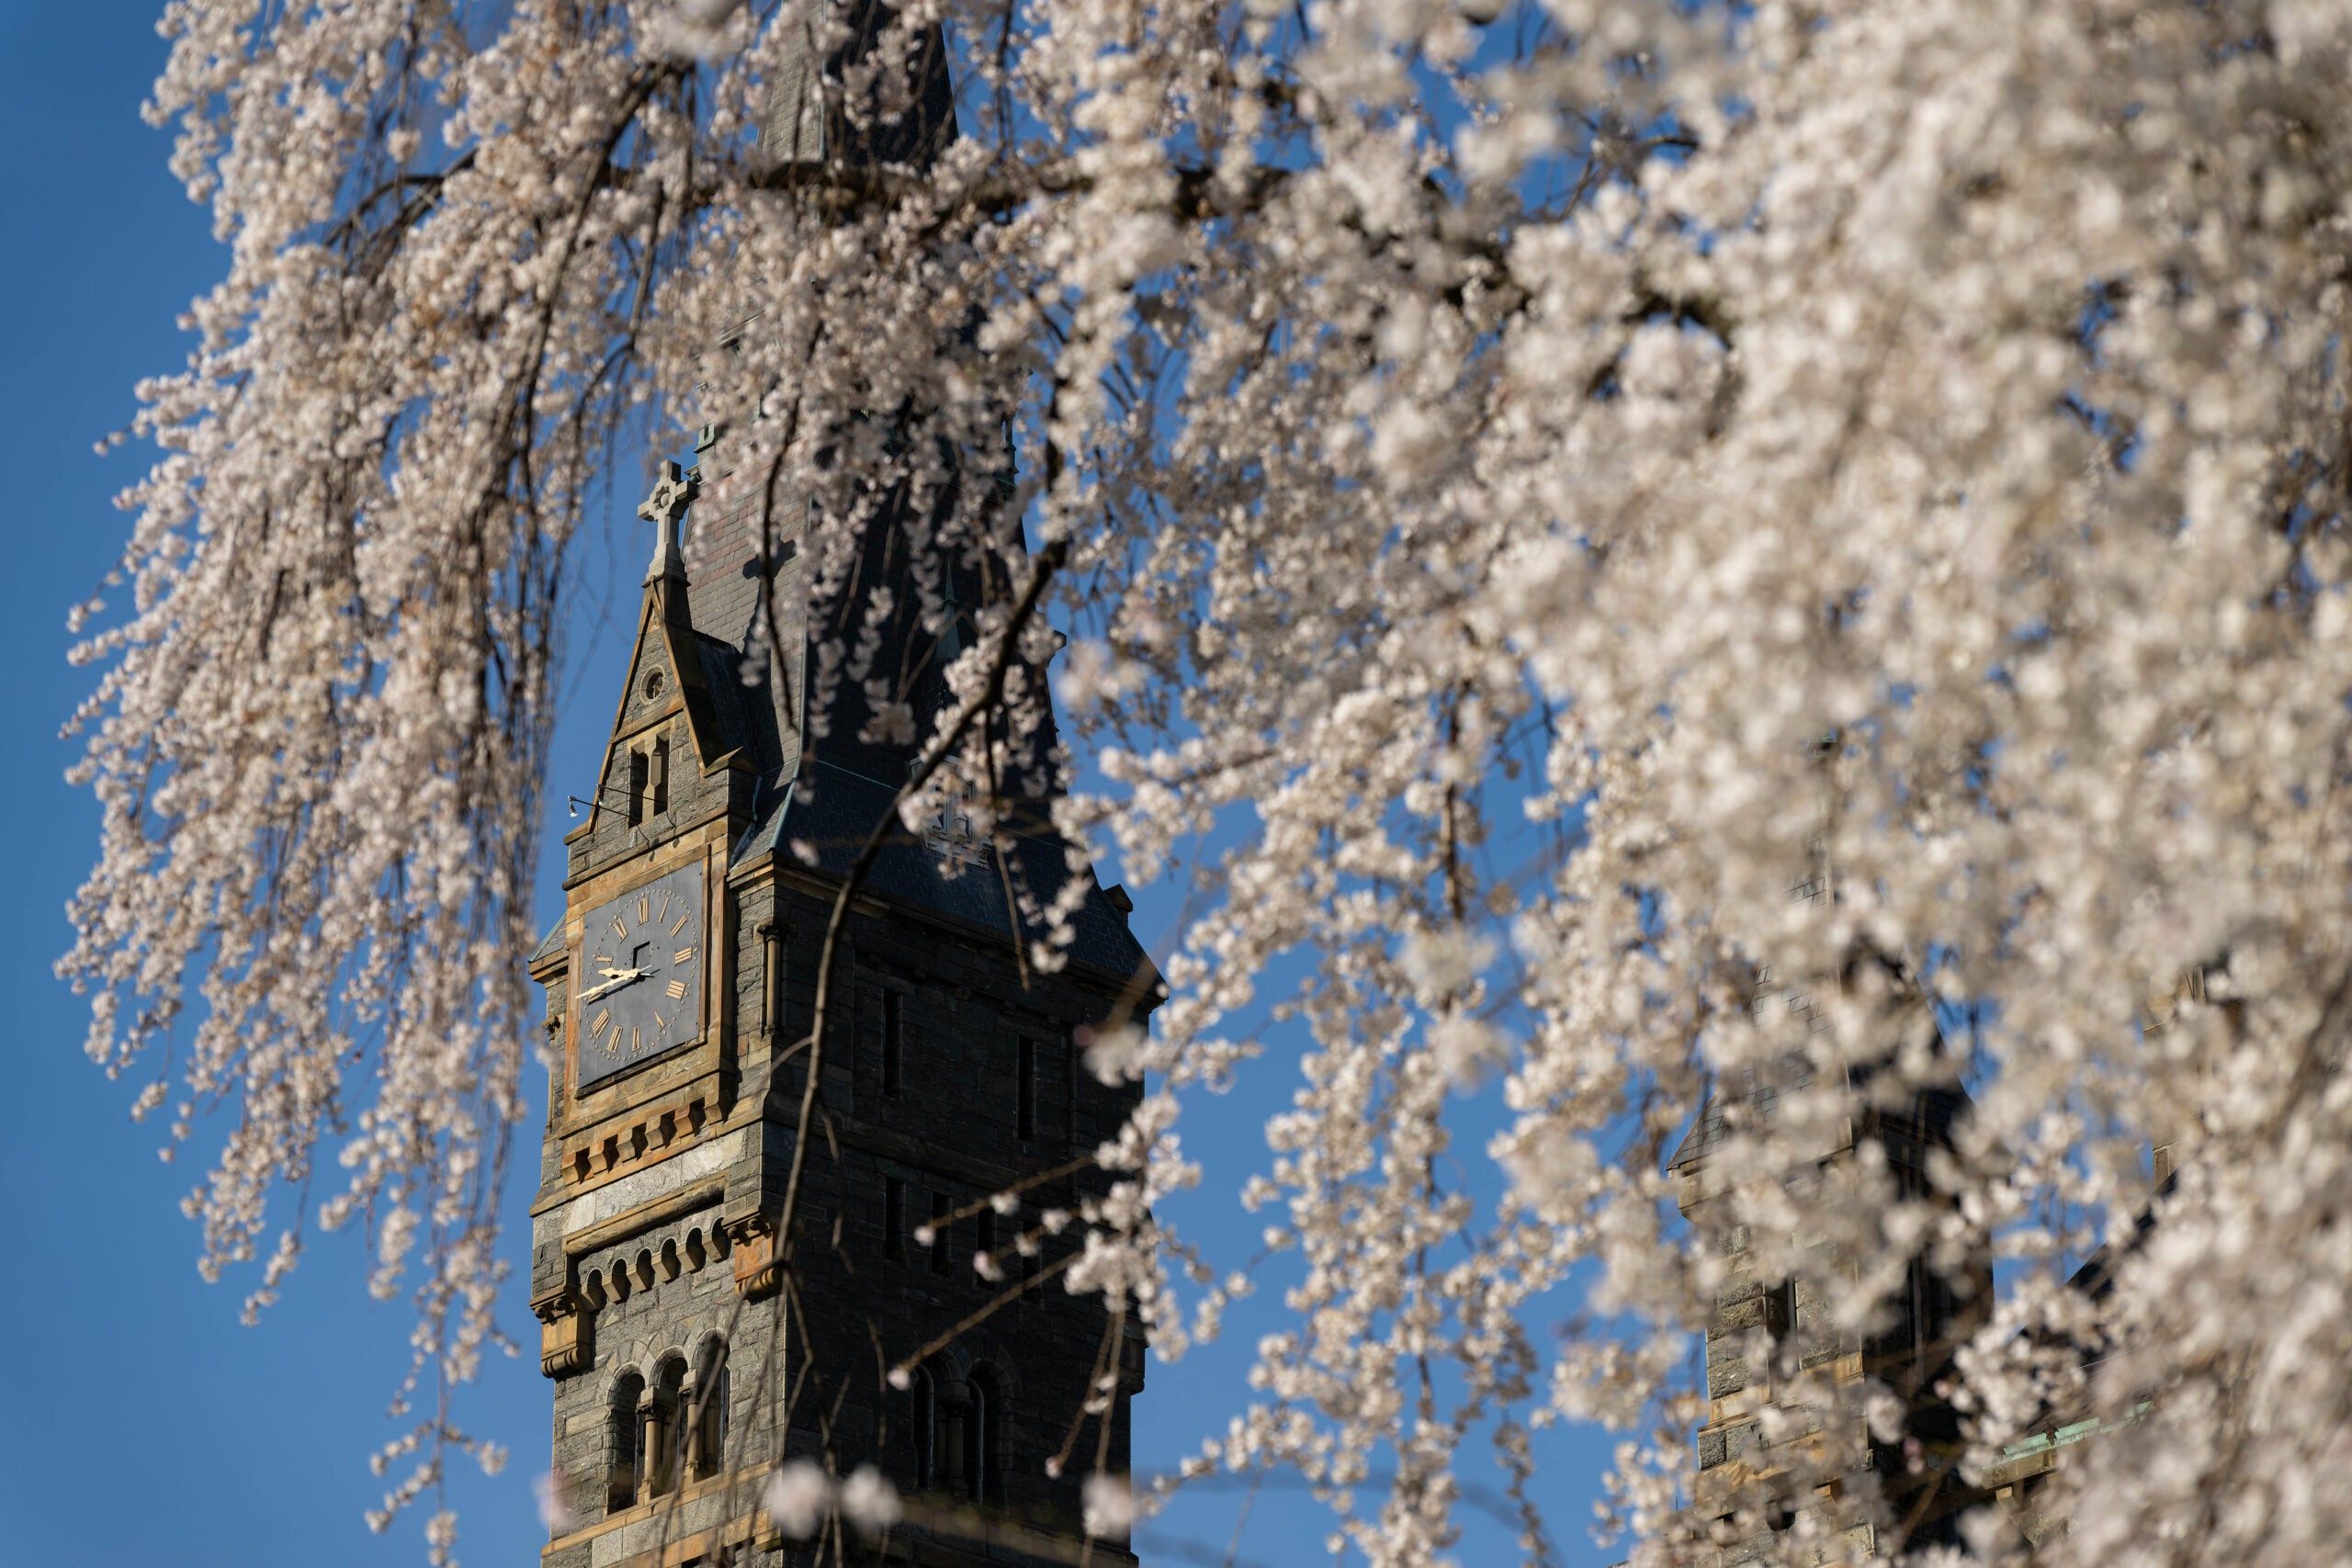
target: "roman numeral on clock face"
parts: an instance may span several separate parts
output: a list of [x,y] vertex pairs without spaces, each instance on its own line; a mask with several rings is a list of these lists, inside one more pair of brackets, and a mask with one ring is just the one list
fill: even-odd
[[619,939],[626,939],[628,931],[620,916],[616,915],[610,921],[611,928],[616,937]]
[[666,989],[669,997],[673,999],[681,999],[685,996],[687,987],[684,980],[674,979],[668,983]]
[[674,938],[691,918],[692,912],[689,908],[681,914],[677,920],[669,927],[669,933]]
[[650,919],[650,894],[640,894],[638,899],[638,922],[642,925]]
[[590,1032],[592,1037],[601,1034],[610,1021],[610,1010],[607,1007],[597,1013],[590,1025]]
[[694,947],[690,945],[673,953],[673,964],[679,964],[686,963],[693,958],[695,952]]

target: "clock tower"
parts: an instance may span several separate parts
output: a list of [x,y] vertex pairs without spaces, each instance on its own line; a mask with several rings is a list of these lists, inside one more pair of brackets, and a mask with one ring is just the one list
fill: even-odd
[[[566,846],[565,909],[527,962],[545,992],[552,1070],[533,1227],[531,1297],[553,1396],[553,1472],[563,1513],[543,1568],[681,1568],[841,1560],[935,1564],[1133,1563],[1121,1543],[1081,1543],[1081,1480],[1090,1470],[1126,1471],[1128,1403],[1144,1377],[1140,1337],[1062,1284],[1057,1265],[1082,1242],[1070,1214],[1108,1183],[1086,1156],[1120,1127],[1138,1091],[1100,1084],[1078,1060],[1089,1029],[1148,1010],[1159,981],[1127,928],[1125,894],[1070,870],[1043,799],[1009,800],[996,843],[946,822],[921,836],[898,829],[892,804],[914,748],[861,739],[863,693],[845,688],[811,739],[797,530],[845,524],[798,523],[763,560],[755,516],[704,517],[690,577],[678,534],[727,455],[708,431],[691,470],[668,463],[643,508],[655,546],[600,774]],[[844,1481],[868,1466],[893,1483],[903,1515],[888,1530],[806,1542],[786,1539],[762,1505],[780,1467],[803,1460]],[[937,671],[955,651],[917,626],[901,524],[887,514],[869,526],[868,569],[899,606],[882,640],[901,652],[921,733],[950,698]],[[1073,874],[1087,884],[1063,970],[1023,973],[1008,882],[1048,900]],[[884,822],[892,828],[852,903],[831,976],[814,1119],[797,1148],[827,919],[860,845]],[[922,98],[925,118],[892,156],[917,160],[954,129],[942,64]],[[786,636],[772,660],[754,639],[771,590]],[[828,141],[823,117],[785,107],[791,141]],[[968,572],[956,596],[978,604],[984,585]]]

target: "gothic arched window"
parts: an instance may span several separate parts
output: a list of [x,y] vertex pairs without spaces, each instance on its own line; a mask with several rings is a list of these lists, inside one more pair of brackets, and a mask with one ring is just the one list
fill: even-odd
[[913,1371],[910,1387],[910,1431],[914,1451],[913,1483],[917,1491],[930,1490],[940,1483],[938,1415],[935,1381],[928,1367],[917,1367]]
[[607,1448],[607,1511],[625,1509],[636,1503],[644,1473],[645,1446],[640,1407],[643,1403],[644,1380],[632,1371],[623,1376],[616,1386],[608,1416]]
[[998,1429],[1001,1416],[998,1381],[984,1368],[967,1380],[920,1369],[913,1389],[918,1486],[977,1501],[993,1501],[998,1494]]

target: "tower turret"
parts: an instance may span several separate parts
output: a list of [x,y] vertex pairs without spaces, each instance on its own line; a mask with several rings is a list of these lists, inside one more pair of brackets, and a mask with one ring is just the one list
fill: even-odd
[[[1068,856],[1038,801],[1010,818],[1010,849],[947,822],[924,834],[897,829],[891,807],[912,746],[860,737],[857,721],[810,725],[802,708],[808,632],[793,617],[764,669],[761,594],[798,606],[801,535],[827,521],[796,517],[769,555],[741,517],[704,519],[690,569],[677,535],[728,460],[716,429],[705,431],[693,468],[665,463],[641,511],[655,531],[634,646],[591,805],[566,841],[565,911],[530,958],[556,1058],[534,1215],[533,1299],[553,1393],[555,1469],[573,1523],[545,1549],[545,1568],[668,1568],[685,1562],[797,1562],[760,1509],[762,1486],[785,1461],[808,1458],[843,1478],[871,1464],[906,1498],[906,1520],[884,1541],[848,1540],[849,1559],[1067,1562],[1080,1539],[1080,1474],[1047,1473],[1108,1343],[1101,1302],[1061,1290],[1055,1267],[1076,1235],[1041,1235],[1040,1212],[1074,1208],[1097,1180],[1082,1156],[1120,1127],[1136,1091],[1101,1085],[1078,1062],[1084,1030],[1148,1008],[1158,993],[1125,914]],[[829,995],[816,1122],[804,1152],[801,1111],[827,919],[856,849],[880,822],[895,825],[852,907]],[[1035,935],[1002,890],[1012,880],[1048,899],[1074,874],[1086,883],[1065,968],[1023,975],[1015,944]],[[921,110],[867,152],[922,160],[954,133],[944,45],[935,28]],[[893,590],[892,647],[926,649],[904,554],[883,548],[888,515],[876,521],[869,583]],[[1128,1397],[1142,1385],[1141,1344],[1129,1335],[1110,1359],[1109,1465],[1125,1469]],[[791,160],[855,144],[820,98],[771,153]],[[921,733],[947,695],[934,658],[905,682]],[[869,5],[851,18],[851,53],[882,14]],[[1097,1563],[1133,1562],[1118,1546],[1094,1542]],[[797,1153],[802,1180],[789,1216],[784,1201]],[[1019,1187],[1010,1213],[979,1201]]]

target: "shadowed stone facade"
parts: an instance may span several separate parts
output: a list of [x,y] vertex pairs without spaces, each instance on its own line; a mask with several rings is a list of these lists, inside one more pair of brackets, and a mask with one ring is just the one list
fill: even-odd
[[[1939,1273],[1924,1255],[1908,1258],[1887,1323],[1871,1334],[1839,1327],[1829,1306],[1828,1283],[1857,1263],[1817,1246],[1807,1267],[1785,1280],[1762,1278],[1749,1262],[1748,1235],[1734,1226],[1704,1348],[1709,1416],[1701,1428],[1693,1502],[1711,1529],[1713,1549],[1693,1568],[1724,1568],[1766,1557],[1777,1547],[1773,1538],[1807,1514],[1860,1559],[1890,1549],[1856,1506],[1870,1490],[1883,1497],[1906,1547],[1951,1541],[1959,1514],[1985,1495],[1958,1474],[1958,1417],[1936,1389],[1958,1345],[1982,1320],[1992,1292],[1989,1268],[1971,1267],[1960,1280]],[[1799,1208],[1838,1201],[1839,1167],[1859,1158],[1885,1164],[1906,1196],[1930,1197],[1927,1164],[1932,1150],[1947,1147],[1968,1100],[1957,1089],[1934,1089],[1911,1096],[1897,1109],[1870,1111],[1826,1136],[1816,1159],[1781,1178]],[[1712,1157],[1726,1137],[1771,1118],[1778,1095],[1760,1071],[1738,1093],[1710,1103],[1671,1159],[1683,1213],[1693,1216],[1724,1194]],[[1864,1424],[1865,1398],[1872,1389],[1893,1395],[1903,1412],[1898,1437],[1875,1441]],[[1840,1461],[1858,1457],[1861,1469],[1840,1472]]]
[[[1697,1434],[1698,1465],[1691,1500],[1705,1539],[1690,1568],[1727,1568],[1773,1557],[1802,1522],[1812,1562],[1859,1561],[1957,1540],[1958,1518],[1988,1495],[1961,1476],[1959,1417],[1939,1388],[1959,1344],[1983,1323],[1993,1295],[1990,1264],[1978,1258],[1947,1273],[1921,1252],[1898,1260],[1846,1257],[1817,1237],[1792,1236],[1805,1262],[1783,1279],[1758,1269],[1746,1226],[1722,1226],[1723,1269],[1704,1341],[1707,1415]],[[1903,1198],[1941,1204],[1928,1168],[1939,1151],[1949,1153],[1971,1104],[1954,1069],[1947,1082],[1891,1096],[1871,1091],[1876,1073],[1868,1063],[1841,1069],[1854,1112],[1811,1136],[1812,1149],[1778,1178],[1798,1215],[1838,1202],[1858,1163],[1885,1173]],[[1778,1120],[1783,1098],[1809,1088],[1816,1068],[1799,1052],[1719,1085],[1668,1160],[1683,1215],[1701,1218],[1739,1180],[1722,1159],[1729,1144]],[[1829,1303],[1835,1280],[1899,1261],[1903,1281],[1874,1333],[1840,1326]],[[1783,1011],[1811,1033],[1828,1027],[1809,988],[1775,983],[1769,970],[1758,974],[1754,1012]],[[1790,889],[1794,902],[1826,904],[1838,896],[1825,839],[1814,842],[1808,874]],[[1871,1393],[1891,1396],[1902,1414],[1892,1441],[1870,1432],[1865,1415]],[[1928,1007],[1895,964],[1883,976]],[[1894,1520],[1894,1535],[1883,1540],[1872,1516]],[[1852,974],[1821,976],[1822,983],[1843,988]]]

